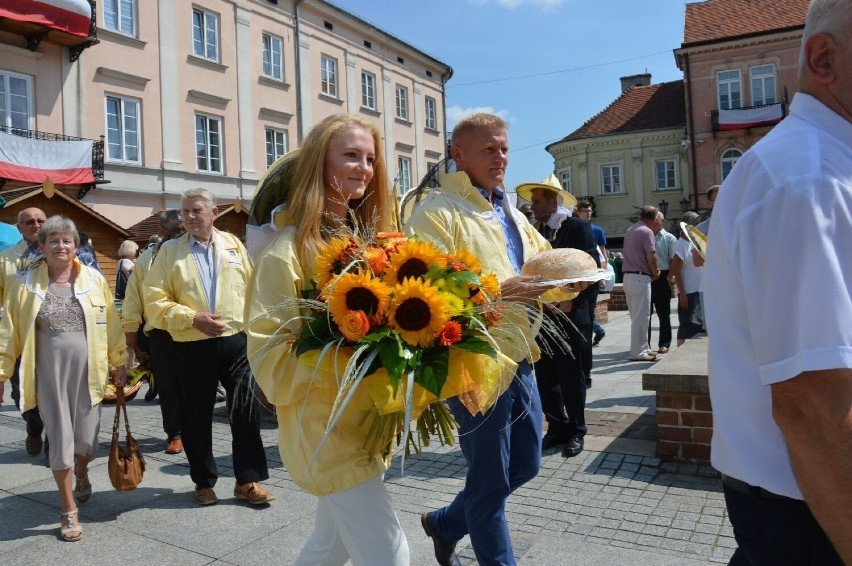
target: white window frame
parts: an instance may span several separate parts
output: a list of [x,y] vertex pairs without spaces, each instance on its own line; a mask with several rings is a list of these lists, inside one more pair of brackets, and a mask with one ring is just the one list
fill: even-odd
[[[0,69],[0,81],[2,81],[2,100],[0,100],[0,104],[3,114],[0,118],[0,126],[24,130],[35,130],[34,96],[33,87],[33,77]],[[26,87],[26,125],[21,124],[13,125],[12,120],[12,97],[10,79],[24,80]]]
[[[777,95],[775,65],[771,63],[750,68],[750,80],[752,105],[757,106],[777,103]],[[767,95],[767,86],[771,86],[771,99]],[[760,95],[756,94],[760,90]]]
[[[105,127],[106,139],[105,156],[107,161],[111,163],[141,164],[142,149],[141,120],[141,101],[138,99],[106,94],[105,99]],[[116,157],[112,155],[112,148],[115,144],[111,136],[114,130],[110,129],[110,101],[117,103],[117,111],[118,127],[117,131],[120,156]],[[133,106],[135,113],[135,130],[128,128],[128,120],[130,116],[128,110]],[[129,148],[133,147],[131,141],[135,141],[135,147],[136,155],[135,160],[130,154]],[[131,139],[135,135],[135,140]]]
[[411,159],[406,157],[398,156],[398,177],[399,194],[406,194],[411,188]]
[[[717,86],[717,101],[719,110],[725,110],[741,108],[743,104],[743,96],[741,74],[740,69],[731,69],[723,71],[716,72]],[[738,100],[735,106],[732,95],[733,91],[732,86],[737,85],[737,92]],[[727,99],[727,104],[723,103],[723,92]]]
[[335,58],[325,55],[321,55],[321,92],[326,95],[336,98],[338,97],[337,80],[337,61]]
[[[219,16],[212,12],[196,7],[192,7],[192,30],[193,54],[198,57],[212,61],[219,62],[220,58],[219,39]],[[212,38],[208,35],[212,24]],[[198,25],[197,18],[200,18],[201,26]],[[201,32],[201,37],[197,37],[197,32]]]
[[266,166],[269,167],[279,158],[286,154],[287,150],[287,131],[273,128],[266,127],[265,132]]
[[[224,170],[224,148],[223,121],[221,117],[200,113],[195,113],[195,141],[196,169],[200,172],[222,174]],[[213,144],[212,128],[211,130],[210,125],[215,123],[217,126],[218,144]],[[213,146],[218,149],[218,168],[213,164],[212,150]],[[204,135],[203,142],[205,154],[203,157],[199,151],[199,134]],[[203,120],[204,130],[199,132],[198,123],[199,119]],[[205,159],[204,168],[199,165],[199,159]]]
[[436,131],[438,130],[437,123],[437,104],[435,98],[427,96],[425,98],[425,120],[426,128]]
[[284,71],[283,48],[284,43],[282,38],[273,34],[263,32],[262,35],[262,72],[265,77],[282,82],[284,78]]
[[[137,37],[137,0],[102,0],[103,4],[103,28],[114,32],[133,37]],[[107,12],[115,18],[115,22],[111,22]]]
[[[620,163],[609,163],[600,165],[600,195],[605,195],[620,194],[624,193],[624,184],[622,166]],[[609,177],[609,189],[607,187]]]
[[409,120],[408,115],[408,88],[397,83],[395,90],[395,98],[396,118],[407,121]]
[[376,75],[367,71],[361,71],[361,106],[372,110],[376,110]]
[[736,148],[729,148],[722,153],[720,157],[720,177],[721,181],[724,181],[731,171],[738,160],[742,157],[743,153],[742,151]]
[[[678,185],[678,180],[677,161],[674,159],[661,159],[655,161],[655,191],[664,191],[676,189]],[[664,169],[661,171],[660,166],[663,165]]]
[[563,189],[570,192],[572,188],[571,168],[569,167],[559,172],[559,177],[560,183]]

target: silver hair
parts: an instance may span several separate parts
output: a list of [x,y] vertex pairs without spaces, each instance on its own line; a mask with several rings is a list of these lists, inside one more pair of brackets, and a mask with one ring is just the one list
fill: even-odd
[[848,0],[812,0],[809,6],[799,54],[799,62],[798,77],[800,82],[804,77],[806,69],[805,52],[805,45],[809,38],[816,34],[828,34],[842,46],[848,41],[849,27],[852,22],[852,3]]
[[41,228],[38,234],[38,239],[41,244],[45,245],[49,237],[58,234],[71,234],[76,248],[80,246],[80,237],[78,231],[74,222],[68,218],[60,215],[56,215],[48,218]]
[[192,188],[183,192],[182,196],[182,200],[193,198],[198,198],[205,202],[210,208],[216,207],[215,197],[211,192],[203,188]]

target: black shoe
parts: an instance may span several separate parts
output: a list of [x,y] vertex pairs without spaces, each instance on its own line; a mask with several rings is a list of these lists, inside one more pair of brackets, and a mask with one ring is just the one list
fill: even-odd
[[552,433],[548,432],[542,439],[542,451],[548,450],[562,445],[566,443],[568,439],[564,434],[556,433]]
[[435,557],[440,566],[461,566],[461,562],[455,553],[456,544],[443,539],[432,527],[430,522],[428,513],[422,513],[421,518],[421,523],[424,530],[428,537],[432,539],[434,547]]
[[593,343],[592,341],[592,346],[597,346],[605,336],[607,332],[603,331],[597,335],[597,332],[594,336]]
[[562,451],[562,457],[568,458],[576,456],[582,452],[584,447],[584,441],[582,436],[575,436],[568,440],[565,446]]
[[49,468],[50,468],[49,453],[49,441],[47,437],[48,436],[45,436],[43,445],[45,460],[45,466]]
[[152,401],[157,397],[158,393],[157,389],[149,386],[148,390],[146,393],[144,397],[145,402],[150,402]]

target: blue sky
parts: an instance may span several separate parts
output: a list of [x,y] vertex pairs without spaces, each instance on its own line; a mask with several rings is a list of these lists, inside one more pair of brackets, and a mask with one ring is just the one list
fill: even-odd
[[497,113],[509,121],[510,156],[505,185],[511,191],[519,183],[543,180],[553,169],[553,159],[544,146],[569,134],[606,107],[620,94],[619,77],[645,72],[652,74],[652,83],[683,79],[671,52],[682,43],[685,0],[331,0],[335,4],[389,32],[452,67],[455,73],[447,85],[447,113],[450,128],[461,116],[475,109]]

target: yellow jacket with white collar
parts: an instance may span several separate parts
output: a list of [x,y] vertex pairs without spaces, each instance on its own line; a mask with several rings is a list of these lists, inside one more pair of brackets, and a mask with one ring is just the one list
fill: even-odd
[[[433,189],[415,208],[404,228],[405,233],[431,243],[450,253],[464,248],[479,259],[485,274],[494,273],[501,283],[515,274],[508,257],[506,239],[499,219],[492,205],[483,197],[463,171],[444,175],[441,179],[441,186]],[[534,362],[539,356],[539,350],[535,342],[528,314],[519,303],[507,303],[507,309],[496,330],[491,332],[497,340],[503,354],[517,362],[531,354]],[[536,253],[550,249],[550,245],[515,207],[506,201],[504,208],[506,213],[517,225],[522,241],[524,262]]]
[[[35,364],[36,318],[46,293],[49,283],[46,262],[17,275],[17,289],[9,288],[5,302],[6,313],[0,323],[0,382],[9,379],[13,373],[16,359],[21,358],[20,374],[21,382],[22,412],[37,406],[35,382]],[[109,366],[124,366],[127,361],[126,344],[112,292],[106,280],[96,269],[82,265],[75,257],[75,267],[77,274],[74,284],[74,293],[83,308],[88,348],[88,384],[93,407],[102,400],[109,375]]]
[[16,277],[18,272],[21,268],[21,259],[24,254],[28,252],[29,247],[27,241],[22,239],[21,241],[0,253],[0,304],[5,299],[5,289],[12,286],[15,282]]
[[193,327],[192,322],[197,312],[214,312],[220,315],[219,321],[226,326],[221,336],[231,336],[244,330],[244,310],[246,286],[251,276],[252,266],[245,247],[234,235],[214,228],[212,235],[215,248],[217,287],[215,305],[209,305],[196,263],[190,251],[189,233],[167,242],[161,246],[143,283],[144,313],[146,319],[153,327],[168,331],[176,342],[182,342],[203,340],[211,338]]

